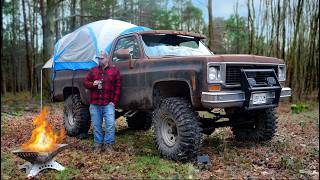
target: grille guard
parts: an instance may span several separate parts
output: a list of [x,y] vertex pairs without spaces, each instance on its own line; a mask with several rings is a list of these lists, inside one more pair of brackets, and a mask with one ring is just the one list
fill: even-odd
[[[277,107],[279,102],[281,92],[281,88],[282,89],[275,72],[274,69],[241,69],[240,78],[241,88],[245,93],[245,100],[243,106],[245,110],[250,110],[263,108],[270,107]],[[272,101],[271,103],[267,104],[255,105],[251,105],[250,102],[252,94],[256,92],[273,92],[275,93],[275,97]],[[249,83],[249,78],[251,79],[257,76],[260,73],[264,73],[268,74],[268,77],[271,77],[275,79],[274,84],[271,84],[267,83],[267,79],[265,84],[257,84]],[[249,77],[252,76],[253,74],[253,77]]]

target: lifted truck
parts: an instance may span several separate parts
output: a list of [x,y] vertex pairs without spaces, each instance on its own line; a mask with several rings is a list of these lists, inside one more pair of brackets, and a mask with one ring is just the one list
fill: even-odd
[[[215,55],[200,41],[206,37],[199,34],[178,31],[158,30],[131,33],[121,36],[114,40],[111,51],[111,63],[119,68],[121,73],[121,97],[118,107],[121,111],[116,113],[118,117],[122,115],[126,117],[129,128],[143,130],[149,129],[153,124],[156,145],[161,155],[167,158],[180,161],[186,161],[193,160],[199,152],[202,140],[202,134],[211,134],[218,127],[231,126],[236,140],[265,141],[272,139],[276,131],[277,115],[275,110],[280,100],[291,96],[291,89],[284,86],[286,67],[283,61],[276,58],[248,55]],[[53,83],[54,90],[53,95],[55,101],[65,101],[64,112],[64,125],[68,136],[76,136],[82,133],[87,133],[90,128],[89,97],[89,92],[83,85],[87,70],[72,71],[65,70],[57,71]],[[213,118],[204,118],[199,116],[199,111],[205,111],[211,114]],[[217,108],[223,110],[223,113],[217,113]],[[227,121],[217,121],[222,118],[227,118]]]

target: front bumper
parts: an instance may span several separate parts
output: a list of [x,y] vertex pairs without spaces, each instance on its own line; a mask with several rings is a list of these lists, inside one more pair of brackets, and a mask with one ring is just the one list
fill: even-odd
[[[201,101],[203,106],[207,108],[217,108],[236,107],[242,107],[244,103],[245,99],[245,92],[240,90],[235,90],[237,91],[229,91],[209,92],[202,92]],[[281,89],[280,100],[282,100],[286,99],[291,96],[291,88],[287,87],[285,87]],[[266,106],[260,106],[263,107],[268,107],[268,105],[264,105]]]

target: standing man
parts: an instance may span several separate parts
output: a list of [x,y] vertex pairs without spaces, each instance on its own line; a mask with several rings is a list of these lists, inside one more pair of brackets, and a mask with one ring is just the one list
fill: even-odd
[[[115,107],[119,101],[120,91],[120,73],[118,68],[114,66],[110,65],[110,56],[103,52],[101,52],[97,58],[99,62],[98,66],[92,68],[88,73],[84,82],[84,86],[91,91],[90,94],[90,109],[91,120],[93,125],[94,137],[94,152],[101,152],[103,149],[109,152],[113,150],[112,146],[115,142]],[[103,124],[103,117],[105,120],[105,135],[103,135],[102,122]]]

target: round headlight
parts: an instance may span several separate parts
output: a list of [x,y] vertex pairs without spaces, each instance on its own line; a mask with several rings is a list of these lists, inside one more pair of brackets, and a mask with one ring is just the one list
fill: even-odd
[[214,73],[210,73],[209,76],[209,80],[211,80],[211,81],[216,79],[216,74]]

